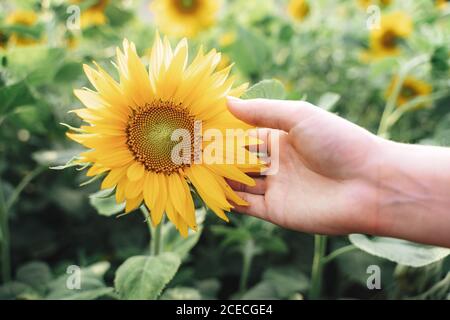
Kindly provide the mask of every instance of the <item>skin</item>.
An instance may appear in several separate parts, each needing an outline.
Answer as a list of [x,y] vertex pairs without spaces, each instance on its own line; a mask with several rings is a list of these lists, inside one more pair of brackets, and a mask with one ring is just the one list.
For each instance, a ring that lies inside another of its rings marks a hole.
[[385,140],[346,120],[304,101],[252,100],[228,99],[229,109],[237,118],[263,129],[258,129],[258,136],[268,145],[269,155],[272,148],[269,137],[276,136],[279,140],[279,168],[276,174],[256,176],[256,186],[250,187],[230,181],[230,185],[250,205],[246,206],[235,206],[236,211],[257,217],[289,229],[311,233],[338,235],[358,233],[399,238],[439,246],[450,247],[450,148],[401,144]]

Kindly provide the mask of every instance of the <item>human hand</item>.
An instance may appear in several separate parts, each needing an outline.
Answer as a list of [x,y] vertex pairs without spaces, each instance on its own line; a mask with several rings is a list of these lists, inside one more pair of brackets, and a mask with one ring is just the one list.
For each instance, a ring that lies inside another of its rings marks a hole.
[[[376,229],[376,209],[375,205],[376,189],[370,176],[380,139],[367,131],[335,115],[303,101],[285,101],[257,99],[253,100],[233,99],[228,100],[230,111],[237,117],[246,122],[259,127],[268,127],[273,129],[259,129],[258,137],[270,144],[269,135],[277,135],[279,143],[279,166],[277,174],[256,177],[256,186],[250,187],[230,181],[231,187],[238,191],[240,196],[248,202],[250,206],[236,206],[237,211],[258,217],[287,228],[307,232],[326,234],[345,234],[353,232],[371,232]],[[268,145],[269,152],[272,147]]]
[[[259,137],[267,143],[269,134],[278,136],[279,146],[279,166],[277,174],[256,177],[256,186],[250,187],[230,181],[230,184],[249,205],[235,207],[236,211],[258,217],[286,228],[306,232],[332,235],[358,233],[395,237],[425,243],[450,247],[450,148],[402,144],[380,138],[342,118],[303,101],[256,100],[244,100],[229,98],[229,110],[238,118],[255,126],[272,129],[259,129]],[[268,145],[269,154],[272,148]]]

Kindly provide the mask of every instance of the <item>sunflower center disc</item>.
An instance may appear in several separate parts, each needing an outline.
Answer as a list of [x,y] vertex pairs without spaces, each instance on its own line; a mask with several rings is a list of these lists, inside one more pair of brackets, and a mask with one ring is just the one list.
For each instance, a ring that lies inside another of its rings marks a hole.
[[175,5],[178,10],[183,13],[190,13],[195,12],[198,6],[198,0],[171,0],[175,2]]
[[396,33],[390,30],[388,30],[382,35],[381,42],[385,48],[391,49],[396,47],[396,46],[398,42],[398,37]]
[[[194,118],[182,107],[171,102],[158,101],[152,105],[148,105],[133,112],[129,119],[126,131],[127,133],[127,144],[129,149],[133,154],[135,159],[143,164],[147,170],[159,173],[171,174],[179,169],[190,165],[189,162],[174,161],[172,157],[172,151],[177,144],[184,143],[189,143],[190,147],[191,155],[188,155],[192,161],[194,137]],[[186,133],[190,136],[187,141]]]
[[405,84],[401,90],[401,95],[408,98],[412,98],[417,96],[418,95],[416,89],[414,87],[406,85]]

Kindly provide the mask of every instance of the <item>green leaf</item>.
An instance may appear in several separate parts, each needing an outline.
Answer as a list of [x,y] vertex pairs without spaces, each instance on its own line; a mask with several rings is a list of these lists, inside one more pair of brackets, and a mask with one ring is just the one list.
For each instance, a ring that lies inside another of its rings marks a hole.
[[60,292],[55,292],[47,297],[48,300],[52,300],[56,299],[63,300],[95,300],[102,297],[112,297],[114,290],[112,287],[98,287],[100,288],[85,290],[71,290],[70,292],[66,291],[64,293]]
[[32,154],[32,158],[38,163],[44,166],[54,166],[56,169],[62,166],[67,167],[74,166],[69,163],[75,159],[75,157],[83,150],[74,148],[75,149],[55,150],[46,150],[38,151]]
[[194,288],[182,287],[174,287],[176,288],[167,289],[160,298],[160,300],[201,300],[201,296],[199,291],[198,290]]
[[279,80],[273,79],[268,80],[263,80],[259,82],[251,87],[243,94],[242,98],[245,99],[265,98],[268,99],[284,99],[286,95],[285,89],[283,84]]
[[110,264],[107,262],[98,262],[88,267],[80,269],[79,275],[80,277],[80,284],[79,288],[69,288],[67,284],[70,277],[78,276],[74,273],[69,273],[61,275],[49,284],[49,293],[45,298],[51,300],[57,299],[66,300],[91,300],[107,296],[112,296],[113,288],[105,286],[103,279],[104,274],[109,268]]
[[36,293],[33,289],[33,288],[26,284],[16,281],[12,281],[0,286],[0,300],[12,300],[20,298],[25,296],[29,296],[38,297]]
[[242,28],[240,28],[237,33],[237,39],[230,47],[230,55],[233,61],[235,61],[238,68],[250,76],[254,76],[260,74],[261,70],[261,67],[266,65],[271,53],[267,41],[258,35]]
[[44,294],[47,288],[48,283],[52,280],[52,276],[51,271],[47,264],[42,262],[30,262],[20,267],[17,271],[16,280],[17,280],[28,285],[38,292]]
[[308,290],[309,286],[309,280],[307,276],[297,270],[293,268],[275,268],[273,269],[269,269],[264,273],[263,278],[266,281],[272,283],[276,291],[279,298],[287,298],[298,292],[304,292]]
[[445,278],[440,281],[423,293],[410,299],[423,300],[427,299],[432,300],[442,300],[446,299],[448,300],[450,296],[450,272],[448,272]]
[[35,102],[34,101],[34,98],[26,82],[22,81],[5,87],[0,87],[0,114],[6,114],[14,110],[14,108],[20,106]]
[[203,230],[203,224],[206,214],[206,210],[202,207],[196,210],[196,219],[198,228],[197,232],[189,231],[189,234],[187,238],[180,237],[179,233],[176,229],[174,225],[170,223],[164,225],[163,233],[164,243],[164,251],[173,252],[177,254],[182,261],[187,256],[190,251],[198,242]]
[[97,211],[101,215],[107,216],[111,216],[122,212],[125,208],[125,203],[117,204],[114,193],[111,195],[112,190],[108,189],[106,190],[102,190],[90,195],[90,203]]
[[450,249],[443,248],[419,244],[403,240],[384,237],[374,237],[370,238],[364,235],[358,234],[353,234],[349,236],[349,240],[356,246],[362,250],[370,254],[390,260],[399,264],[414,267],[421,267],[443,259],[450,254]]
[[203,299],[216,299],[221,286],[220,282],[216,279],[212,278],[208,279],[207,279],[196,281],[196,287],[200,293]]
[[34,46],[30,47],[19,47],[9,50],[7,54],[8,69],[11,74],[18,78],[26,78],[28,83],[34,85],[40,85],[51,82],[63,63],[65,54],[65,50],[61,48],[51,48],[44,46]]
[[328,92],[322,95],[316,105],[323,109],[329,111],[333,109],[339,101],[341,97],[339,94],[331,92]]
[[174,276],[179,268],[181,262],[179,257],[172,253],[164,253],[157,256],[136,256],[128,259],[117,269],[115,280],[115,287],[121,299],[156,299],[165,287]]
[[55,81],[56,83],[69,82],[73,82],[75,78],[76,79],[83,74],[83,72],[82,65],[78,62],[69,62],[65,64],[64,64],[60,69],[55,75]]
[[16,33],[21,35],[22,36],[28,37],[34,39],[38,39],[40,36],[43,30],[43,26],[41,25],[26,26],[24,25],[15,24],[15,25],[1,25],[2,33]]
[[277,291],[273,283],[266,281],[262,281],[247,291],[241,298],[243,300],[267,300],[278,299],[278,296]]
[[266,270],[264,273],[262,281],[257,284],[246,292],[241,298],[242,300],[265,299],[287,299],[300,292],[306,291],[309,287],[309,280],[304,274],[293,268],[274,268]]

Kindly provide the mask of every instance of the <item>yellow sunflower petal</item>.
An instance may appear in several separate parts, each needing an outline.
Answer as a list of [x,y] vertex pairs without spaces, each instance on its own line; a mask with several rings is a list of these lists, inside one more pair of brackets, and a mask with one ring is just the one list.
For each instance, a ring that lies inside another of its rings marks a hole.
[[130,165],[127,171],[127,175],[130,181],[136,181],[142,179],[145,173],[145,168],[142,164],[138,162],[135,162],[131,165]]

